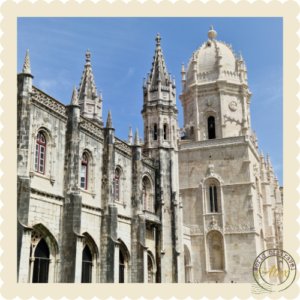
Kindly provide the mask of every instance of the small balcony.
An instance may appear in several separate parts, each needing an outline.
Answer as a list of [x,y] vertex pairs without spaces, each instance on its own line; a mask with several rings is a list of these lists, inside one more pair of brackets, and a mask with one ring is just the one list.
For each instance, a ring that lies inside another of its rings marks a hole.
[[161,224],[161,221],[160,216],[152,212],[145,210],[143,210],[145,216],[146,222],[151,223],[157,224]]

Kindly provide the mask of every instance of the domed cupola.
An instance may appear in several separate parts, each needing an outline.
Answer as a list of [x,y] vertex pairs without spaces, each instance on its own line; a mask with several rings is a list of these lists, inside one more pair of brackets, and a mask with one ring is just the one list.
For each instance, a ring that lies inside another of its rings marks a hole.
[[[214,81],[222,78],[231,81],[238,83],[247,83],[247,72],[245,63],[240,54],[238,59],[232,48],[232,46],[220,41],[216,41],[217,33],[212,26],[208,34],[209,39],[197,50],[193,54],[188,64],[186,74],[183,65],[182,73],[183,77],[183,81],[187,81],[183,89],[195,83],[200,83]],[[187,77],[185,80],[185,73]]]

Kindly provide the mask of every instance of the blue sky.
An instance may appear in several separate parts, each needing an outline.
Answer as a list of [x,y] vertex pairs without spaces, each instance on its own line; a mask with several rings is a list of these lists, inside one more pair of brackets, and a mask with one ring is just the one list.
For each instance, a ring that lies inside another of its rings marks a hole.
[[143,79],[151,69],[155,47],[155,37],[159,31],[162,38],[161,42],[167,68],[176,79],[177,91],[177,106],[179,110],[179,126],[183,127],[183,117],[181,104],[178,97],[181,92],[181,62],[187,64],[193,52],[207,40],[207,33],[211,23],[217,32],[217,39],[232,45],[235,52],[241,51],[247,66],[250,90],[253,94],[250,106],[252,129],[256,129],[259,146],[265,154],[269,150],[272,164],[282,186],[283,180],[283,40],[283,25],[282,18],[18,18],[18,56],[17,73],[21,72],[26,50],[30,50],[31,69],[34,76],[33,84],[64,104],[69,104],[74,84],[78,87],[84,67],[86,50],[90,48],[92,67],[98,92],[103,90],[103,119],[105,123],[109,109],[111,109],[116,136],[123,140],[128,138],[129,125],[143,133],[143,121],[140,112],[142,108],[142,89]]

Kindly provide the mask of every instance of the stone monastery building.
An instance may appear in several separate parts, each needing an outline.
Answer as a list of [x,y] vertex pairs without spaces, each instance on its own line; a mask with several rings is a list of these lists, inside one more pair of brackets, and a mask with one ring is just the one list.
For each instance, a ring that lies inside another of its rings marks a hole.
[[[193,53],[186,69],[182,63],[182,92],[179,96],[184,112],[184,128],[178,128],[175,79],[168,74],[161,47],[161,37],[157,34],[155,54],[150,73],[143,83],[142,109],[144,141],[140,138],[136,129],[134,140],[130,127],[128,142],[116,138],[110,111],[105,125],[102,118],[102,93],[97,93],[90,60],[91,52],[86,52],[86,62],[79,87],[74,89],[69,105],[64,105],[33,85],[29,56],[27,51],[22,73],[18,74],[17,109],[17,147],[18,151],[17,190],[18,211],[17,254],[18,283],[182,283],[186,282],[237,283],[253,282],[252,268],[255,257],[265,249],[282,247],[282,194],[269,157],[258,151],[256,132],[251,130],[250,103],[252,95],[249,91],[246,66],[240,52],[237,57],[231,46],[215,39],[217,34],[211,27],[207,41]],[[282,270],[282,262],[274,259],[275,266]]]

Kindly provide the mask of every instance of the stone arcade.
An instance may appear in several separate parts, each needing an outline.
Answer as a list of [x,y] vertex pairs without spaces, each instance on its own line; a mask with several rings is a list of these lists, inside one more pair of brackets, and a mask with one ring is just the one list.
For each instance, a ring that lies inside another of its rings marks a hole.
[[[33,85],[29,56],[27,51],[22,73],[18,74],[17,113],[17,146],[18,154],[17,187],[18,218],[17,223],[17,259],[18,283],[124,283],[253,282],[252,268],[255,257],[263,250],[271,248],[282,248],[282,194],[269,157],[259,153],[256,134],[251,128],[250,101],[252,95],[249,91],[246,66],[241,54],[236,56],[230,45],[216,40],[216,33],[212,28],[208,33],[209,39],[193,53],[186,68],[182,65],[182,92],[179,96],[184,112],[184,127],[179,129],[177,116],[175,78],[168,74],[161,47],[161,37],[157,34],[155,55],[151,70],[143,84],[143,98],[144,142],[136,130],[134,140],[130,126],[128,141],[122,141],[115,136],[112,115],[109,111],[105,127],[102,118],[102,93],[97,92],[88,51],[79,90],[75,86],[69,105],[65,106]],[[282,262],[274,259],[274,265],[281,270]]]

